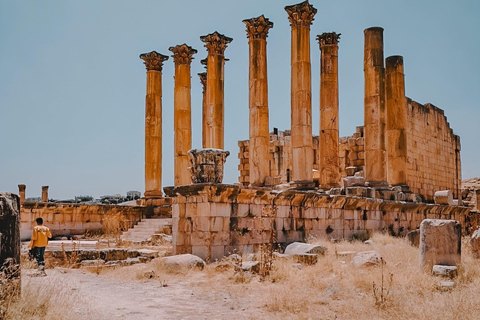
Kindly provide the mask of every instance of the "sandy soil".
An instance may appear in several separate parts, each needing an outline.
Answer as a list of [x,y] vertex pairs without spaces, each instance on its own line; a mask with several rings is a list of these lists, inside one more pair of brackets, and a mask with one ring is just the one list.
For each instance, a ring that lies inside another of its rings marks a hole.
[[[79,269],[71,269],[55,268],[47,271],[48,277],[32,277],[33,270],[25,273],[24,285],[35,286],[51,285],[57,283],[68,286],[69,290],[80,298],[81,302],[74,308],[74,312],[78,314],[80,319],[146,319],[224,319],[228,318],[249,319],[270,318],[260,307],[257,302],[251,300],[247,295],[238,297],[229,291],[228,283],[221,289],[209,290],[208,278],[199,271],[188,275],[188,280],[184,277],[168,279],[167,286],[163,286],[162,281],[154,279],[144,280],[123,280],[117,276],[106,274],[97,274]],[[131,266],[131,272],[135,272],[135,266]]]

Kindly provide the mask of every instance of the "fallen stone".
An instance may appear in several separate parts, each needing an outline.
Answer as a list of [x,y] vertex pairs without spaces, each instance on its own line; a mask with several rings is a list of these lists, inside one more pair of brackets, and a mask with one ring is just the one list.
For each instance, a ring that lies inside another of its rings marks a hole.
[[255,273],[259,273],[260,269],[260,262],[258,261],[246,261],[242,262],[242,270],[245,271],[249,271]]
[[432,269],[432,274],[438,276],[448,277],[453,278],[458,275],[458,270],[456,266],[435,265],[434,265]]
[[255,261],[255,255],[252,253],[251,253],[247,255],[246,261]]
[[374,245],[376,243],[372,240],[370,239],[365,241],[364,240],[364,244],[370,245]]
[[290,255],[284,254],[277,252],[273,252],[273,255],[278,258],[287,259],[291,257]]
[[354,176],[355,173],[357,169],[357,167],[353,166],[349,166],[351,167],[346,167],[345,169],[347,177],[348,176]]
[[228,259],[231,261],[242,261],[242,257],[238,254],[232,254],[228,256]]
[[102,259],[98,259],[94,260],[85,260],[81,261],[81,265],[84,266],[91,266],[104,265],[105,263],[106,262]]
[[420,229],[419,256],[420,268],[425,268],[425,270],[432,270],[433,265],[439,265],[456,266],[460,264],[461,260],[461,226],[459,222],[454,220],[426,219],[421,222]]
[[443,190],[441,191],[436,191],[434,195],[434,198],[435,204],[448,205],[453,205],[453,194],[451,190]]
[[420,233],[420,229],[418,229],[408,232],[405,238],[410,244],[411,245],[415,247],[419,247]]
[[130,265],[139,264],[137,263],[142,263],[141,259],[137,258],[128,258],[125,260],[121,260],[120,262],[121,264],[126,266]]
[[317,263],[318,261],[318,254],[309,253],[305,253],[303,254],[299,254],[293,255],[295,259],[296,262],[299,263],[306,265],[312,265]]
[[324,247],[320,245],[309,244],[300,242],[293,242],[287,246],[284,252],[284,254],[289,255],[296,255],[313,253],[314,254],[320,254],[324,255],[327,249],[327,248]]
[[475,259],[480,259],[480,229],[477,229],[472,235],[470,241],[470,243],[472,247],[472,254]]
[[356,254],[356,252],[354,251],[341,251],[337,252],[336,256],[339,258],[350,258]]
[[354,176],[349,176],[343,179],[344,187],[347,188],[360,186],[358,187],[365,187],[365,179],[364,177]]
[[376,251],[367,251],[363,252],[360,252],[355,255],[352,260],[352,264],[353,263],[355,267],[370,266],[377,265],[381,264],[382,260],[382,258],[380,254]]
[[140,257],[146,257],[152,259],[157,258],[159,254],[159,252],[154,250],[144,249],[139,249],[137,251]]
[[304,268],[304,265],[300,263],[294,263],[293,262],[292,267],[296,268],[300,270]]
[[199,257],[192,254],[183,254],[179,255],[171,256],[163,258],[163,260],[166,266],[172,268],[196,268],[203,269],[206,265],[205,261],[200,258]]
[[447,291],[453,289],[455,286],[455,282],[453,281],[440,281],[438,284],[438,288],[441,290]]

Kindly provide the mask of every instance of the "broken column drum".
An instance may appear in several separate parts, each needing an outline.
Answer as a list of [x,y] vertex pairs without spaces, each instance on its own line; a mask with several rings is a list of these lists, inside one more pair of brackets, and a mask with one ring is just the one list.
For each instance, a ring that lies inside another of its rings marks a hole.
[[175,65],[174,107],[174,186],[187,185],[191,183],[191,178],[188,170],[189,162],[187,153],[191,149],[192,141],[191,116],[191,69],[190,65],[194,55],[198,51],[185,44],[169,48],[174,54],[172,55]]
[[42,186],[42,202],[48,202],[48,192],[49,186]]
[[291,128],[292,150],[292,185],[301,187],[313,187],[313,151],[312,128],[311,77],[310,46],[310,27],[317,10],[306,1],[299,4],[285,7],[291,27]]
[[189,169],[191,173],[191,179],[192,183],[222,183],[223,179],[223,174],[224,164],[230,153],[227,151],[218,149],[208,148],[206,149],[193,149],[188,152],[188,154],[191,165]]
[[335,188],[339,187],[340,177],[339,154],[339,126],[338,122],[339,108],[338,77],[338,41],[341,35],[333,32],[316,36],[319,42],[321,53],[320,98],[320,112],[319,155],[320,187],[326,189]]
[[386,184],[387,178],[386,174],[385,121],[385,73],[383,56],[383,28],[379,27],[373,27],[365,30],[364,67],[365,86],[364,109],[364,125],[365,147],[365,178],[373,186],[376,184]]
[[385,83],[386,105],[386,136],[387,158],[387,181],[392,185],[407,185],[407,139],[406,135],[407,117],[407,109],[405,93],[403,58],[402,56],[391,56],[386,59]]
[[144,61],[147,71],[146,109],[145,130],[145,198],[148,199],[162,198],[162,106],[162,70],[163,62],[167,60],[168,56],[153,51],[149,53],[141,54],[140,57]]
[[263,16],[255,18],[243,20],[246,25],[246,30],[249,41],[249,137],[250,141],[249,150],[249,162],[250,184],[254,186],[264,186],[266,178],[269,174],[269,124],[268,95],[266,39],[268,34],[269,29],[273,27],[273,23]]
[[19,191],[20,202],[22,205],[25,201],[26,197],[26,185],[24,184],[20,184],[18,185]]
[[214,33],[199,37],[204,42],[208,52],[207,63],[207,79],[206,94],[205,121],[203,130],[205,137],[205,143],[204,147],[209,148],[224,149],[224,65],[225,61],[224,52],[228,45],[233,39],[226,36],[215,31]]

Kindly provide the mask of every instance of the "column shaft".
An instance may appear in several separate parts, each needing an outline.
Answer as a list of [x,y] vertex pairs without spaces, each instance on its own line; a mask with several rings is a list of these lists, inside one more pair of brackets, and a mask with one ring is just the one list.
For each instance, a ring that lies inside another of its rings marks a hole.
[[400,56],[391,56],[386,59],[385,83],[386,99],[386,136],[387,158],[387,173],[388,183],[392,185],[407,185],[407,134],[406,130],[407,124],[407,111],[403,67],[403,58]]
[[321,55],[320,96],[320,113],[319,154],[320,187],[326,189],[339,187],[340,178],[339,155],[339,126],[338,122],[339,108],[338,79],[338,41],[340,34],[332,33],[325,33],[317,37],[320,43]]
[[198,73],[202,86],[202,148],[206,148],[206,89],[207,73],[205,72],[203,73]]
[[266,39],[269,29],[273,27],[273,23],[263,16],[250,19],[242,21],[247,25],[247,36],[249,39],[249,137],[250,141],[249,150],[249,162],[250,184],[254,186],[264,186],[266,178],[269,174],[269,122],[268,99],[267,64],[267,52]]
[[385,134],[385,74],[383,56],[383,28],[377,27],[372,27],[364,31],[365,37],[364,62],[365,90],[364,113],[365,156],[365,177],[372,185],[379,184],[386,184],[387,179],[386,175]]
[[22,184],[20,184],[18,185],[19,191],[20,203],[22,206],[25,201],[26,197],[26,185]]
[[42,202],[48,202],[48,192],[49,186],[42,186]]

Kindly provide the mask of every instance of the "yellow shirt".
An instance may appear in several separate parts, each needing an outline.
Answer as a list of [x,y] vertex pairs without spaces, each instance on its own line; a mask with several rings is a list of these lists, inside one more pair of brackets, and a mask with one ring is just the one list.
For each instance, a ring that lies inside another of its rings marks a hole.
[[29,247],[33,248],[34,247],[46,247],[48,244],[48,238],[51,238],[52,236],[48,227],[44,226],[40,226],[36,225],[33,229],[31,241]]

